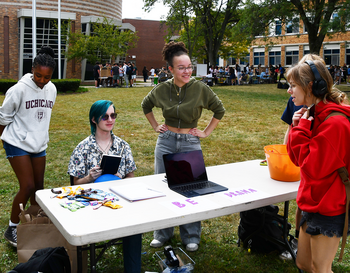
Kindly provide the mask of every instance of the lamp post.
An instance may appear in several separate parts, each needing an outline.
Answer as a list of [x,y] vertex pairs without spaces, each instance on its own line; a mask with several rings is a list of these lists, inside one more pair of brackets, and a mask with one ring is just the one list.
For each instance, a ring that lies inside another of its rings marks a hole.
[[33,62],[36,55],[36,0],[32,0],[32,56],[33,54],[32,58]]

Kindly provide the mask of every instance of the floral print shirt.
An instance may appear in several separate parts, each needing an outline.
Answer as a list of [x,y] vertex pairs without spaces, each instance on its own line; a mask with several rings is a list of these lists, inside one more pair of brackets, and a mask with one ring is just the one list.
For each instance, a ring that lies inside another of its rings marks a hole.
[[[103,152],[99,150],[96,140],[94,135],[91,135],[79,143],[72,153],[68,167],[68,174],[75,177],[82,178],[88,175],[90,169],[100,164],[102,158]],[[122,159],[119,166],[118,172],[123,179],[128,173],[135,171],[136,167],[129,144],[125,141],[111,133],[113,141],[112,145],[107,154],[114,155],[119,155],[122,151]]]

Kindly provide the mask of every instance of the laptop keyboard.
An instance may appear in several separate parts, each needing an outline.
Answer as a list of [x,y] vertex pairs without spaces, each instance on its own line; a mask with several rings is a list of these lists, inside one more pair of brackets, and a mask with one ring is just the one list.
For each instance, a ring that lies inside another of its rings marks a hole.
[[195,183],[187,185],[183,185],[175,187],[176,190],[179,190],[183,192],[187,192],[189,191],[196,190],[200,189],[209,188],[213,186],[215,186],[215,184],[209,181],[205,182]]

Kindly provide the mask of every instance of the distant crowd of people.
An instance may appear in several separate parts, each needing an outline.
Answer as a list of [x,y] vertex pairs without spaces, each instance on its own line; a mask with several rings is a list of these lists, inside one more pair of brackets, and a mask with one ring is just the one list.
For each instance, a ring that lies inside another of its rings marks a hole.
[[[249,64],[243,67],[237,64],[233,66],[226,65],[226,67],[210,66],[208,73],[204,78],[208,85],[218,84],[218,78],[226,77],[227,79],[224,83],[231,85],[240,85],[246,83],[259,83],[263,82],[274,83],[281,82],[282,79],[286,80],[285,76],[286,70],[281,64],[275,66],[273,65],[263,68],[260,63],[256,68],[254,65],[249,66]],[[339,84],[343,82],[350,84],[350,65],[347,67],[345,63],[342,67],[338,66],[330,65],[328,69],[333,79],[335,84]]]
[[[245,83],[259,83],[263,82],[274,83],[280,82],[282,79],[286,80],[285,76],[286,69],[280,64],[275,66],[271,65],[267,67],[262,67],[260,63],[257,67],[248,64],[243,67],[237,64],[233,66],[227,65],[226,67],[210,66],[207,74],[204,78],[208,85],[218,84],[218,79],[224,77],[226,78],[225,83],[229,85],[241,85]],[[126,88],[135,86],[137,72],[137,68],[135,64],[131,62],[117,63],[111,64],[107,62],[104,66],[100,63],[96,62],[93,71],[95,82],[95,87],[98,88],[101,86],[101,72],[104,67],[111,71],[106,80],[106,85],[112,87],[121,87],[124,82]],[[344,66],[330,65],[328,69],[333,79],[335,84],[340,84],[342,81],[350,85],[350,65],[347,67],[345,63]],[[146,82],[149,76],[158,76],[158,82],[164,81],[172,77],[171,72],[164,66],[161,68],[156,68],[152,67],[149,71],[145,65],[142,72],[144,82]]]
[[210,85],[217,84],[218,82],[218,78],[225,76],[227,79],[225,83],[231,85],[240,85],[244,83],[254,83],[253,75],[255,79],[258,83],[266,80],[271,83],[276,83],[282,79],[286,80],[284,76],[285,68],[280,64],[275,66],[271,65],[269,67],[263,68],[260,63],[256,68],[254,65],[249,66],[249,64],[243,67],[237,64],[235,66],[231,66],[227,65],[226,67],[211,66],[208,71],[206,82]]
[[163,67],[159,69],[157,68],[156,70],[153,66],[149,71],[145,65],[142,71],[142,72],[144,80],[145,83],[149,77],[150,76],[157,76],[158,78],[158,82],[162,82],[172,77],[172,74],[169,69],[168,70],[165,66],[161,66]]
[[350,65],[347,67],[345,63],[343,64],[345,65],[341,66],[333,65],[331,64],[328,69],[336,85],[341,84],[342,80],[343,81],[349,85],[350,83]]
[[112,65],[109,63],[107,63],[103,66],[98,60],[93,68],[93,74],[95,82],[95,87],[98,88],[101,86],[101,78],[102,72],[101,74],[102,69],[106,69],[111,74],[106,77],[108,77],[107,82],[107,86],[116,87],[121,87],[123,80],[124,80],[126,88],[133,87],[136,80],[137,69],[136,65],[131,62],[115,63]]

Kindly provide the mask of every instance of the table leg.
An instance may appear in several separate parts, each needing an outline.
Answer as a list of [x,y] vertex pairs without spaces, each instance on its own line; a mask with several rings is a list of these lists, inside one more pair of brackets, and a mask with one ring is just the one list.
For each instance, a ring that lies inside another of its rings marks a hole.
[[81,246],[77,246],[77,273],[82,273],[82,248]]
[[[293,258],[293,259],[295,263],[296,257],[296,255],[292,249],[289,243],[288,238],[288,223],[289,205],[289,201],[285,201],[284,208],[284,217],[283,215],[284,221],[284,242],[288,251],[289,251]],[[298,268],[299,272],[302,273],[304,272],[302,270]]]
[[96,273],[96,259],[95,254],[96,256],[95,249],[95,244],[90,244],[90,267],[91,271],[89,272],[94,273]]

